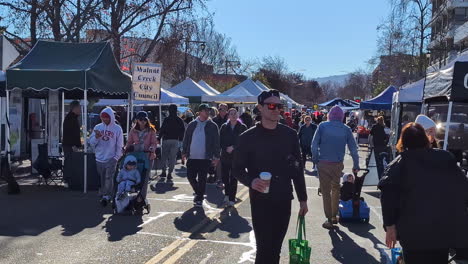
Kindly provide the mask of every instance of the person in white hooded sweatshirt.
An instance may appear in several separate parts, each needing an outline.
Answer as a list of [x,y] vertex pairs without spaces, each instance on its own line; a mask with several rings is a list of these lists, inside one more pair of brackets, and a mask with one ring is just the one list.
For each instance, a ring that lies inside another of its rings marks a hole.
[[96,125],[88,141],[90,145],[94,148],[98,174],[101,180],[100,196],[102,194],[101,203],[104,207],[112,198],[114,190],[114,176],[116,169],[117,162],[123,154],[123,132],[121,127],[116,124],[114,112],[111,107],[107,107],[101,111],[100,115],[102,123]]

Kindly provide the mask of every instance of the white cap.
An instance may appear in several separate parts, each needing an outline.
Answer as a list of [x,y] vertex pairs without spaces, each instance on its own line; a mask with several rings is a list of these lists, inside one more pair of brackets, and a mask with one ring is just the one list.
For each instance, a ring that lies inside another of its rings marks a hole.
[[431,128],[436,127],[436,123],[428,117],[425,115],[418,115],[416,118],[415,123],[420,124],[426,130],[430,129]]

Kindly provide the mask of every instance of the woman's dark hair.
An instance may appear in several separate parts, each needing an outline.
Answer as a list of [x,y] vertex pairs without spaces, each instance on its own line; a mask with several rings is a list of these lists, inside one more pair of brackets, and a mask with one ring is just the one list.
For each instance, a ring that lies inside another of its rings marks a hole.
[[430,143],[428,138],[423,127],[417,123],[411,122],[403,127],[401,135],[395,148],[400,152],[402,152],[406,150],[430,148]]
[[[155,124],[154,126],[148,118],[146,119],[147,123],[146,121],[145,129],[148,128],[153,131],[156,132],[156,129]],[[134,126],[132,127],[137,130],[141,130],[140,129],[139,125],[136,119]]]

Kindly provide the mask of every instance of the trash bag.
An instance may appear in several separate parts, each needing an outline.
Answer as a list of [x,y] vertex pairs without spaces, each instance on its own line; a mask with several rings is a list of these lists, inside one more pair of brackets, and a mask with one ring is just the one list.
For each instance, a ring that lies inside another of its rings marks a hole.
[[[297,233],[297,239],[289,239],[289,252],[290,264],[310,264],[311,247],[309,247],[309,243],[306,239],[305,224],[305,220],[304,216],[298,216]],[[304,236],[304,241],[303,239]]]

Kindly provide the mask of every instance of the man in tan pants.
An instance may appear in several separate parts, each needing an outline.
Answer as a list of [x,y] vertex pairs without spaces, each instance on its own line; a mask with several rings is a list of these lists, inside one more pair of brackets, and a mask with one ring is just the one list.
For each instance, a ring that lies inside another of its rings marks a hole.
[[323,198],[323,203],[325,215],[327,219],[323,225],[324,228],[331,229],[338,222],[337,219],[340,191],[340,178],[342,177],[344,167],[343,163],[346,144],[351,152],[353,160],[353,172],[356,173],[359,169],[359,159],[357,145],[350,128],[343,124],[344,113],[340,107],[336,106],[330,110],[327,122],[322,122],[319,126],[312,142],[312,161],[317,164],[321,190]]

